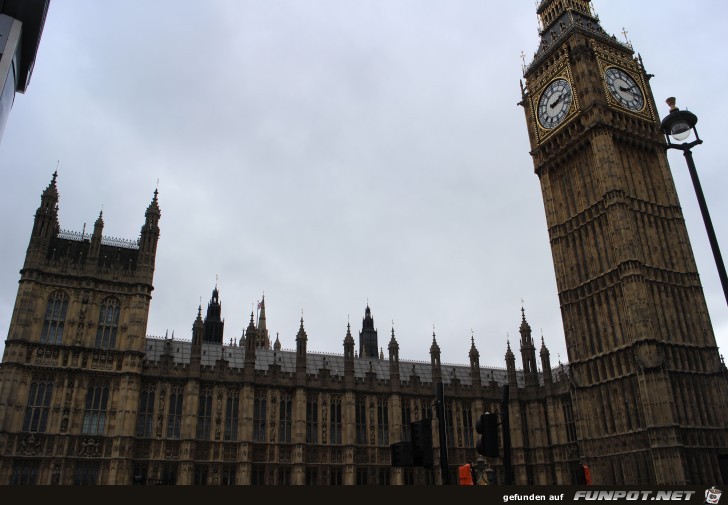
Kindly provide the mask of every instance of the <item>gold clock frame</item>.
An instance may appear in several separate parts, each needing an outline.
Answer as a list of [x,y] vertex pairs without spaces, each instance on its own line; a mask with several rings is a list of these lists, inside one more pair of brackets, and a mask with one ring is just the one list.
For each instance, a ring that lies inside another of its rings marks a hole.
[[[625,57],[624,55],[598,43],[593,43],[593,48],[596,54],[603,88],[604,95],[609,106],[624,113],[643,119],[656,120],[656,116],[652,101],[650,96],[647,92],[648,84],[646,80],[645,73],[640,64],[636,59]],[[609,68],[616,68],[623,71],[635,80],[642,93],[644,101],[644,105],[642,109],[638,111],[627,108],[614,98],[608,88],[605,76],[606,72]]]
[[[574,117],[580,112],[580,105],[570,67],[566,61],[556,66],[552,71],[540,77],[535,84],[538,86],[535,92],[529,93],[530,97],[530,111],[531,119],[535,127],[535,131],[537,143],[541,144],[544,140],[553,135],[569,124]],[[545,90],[555,81],[561,79],[567,81],[572,91],[572,105],[565,117],[559,125],[550,129],[543,127],[538,117],[538,105]]]

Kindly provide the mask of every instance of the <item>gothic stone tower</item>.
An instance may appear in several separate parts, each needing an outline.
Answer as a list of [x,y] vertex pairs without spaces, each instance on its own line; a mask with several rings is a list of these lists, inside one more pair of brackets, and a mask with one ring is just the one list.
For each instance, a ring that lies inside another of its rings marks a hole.
[[60,484],[78,484],[102,482],[130,483],[131,470],[129,460],[137,414],[145,345],[145,337],[159,231],[158,222],[160,215],[156,190],[138,240],[129,241],[104,237],[102,215],[97,220],[92,234],[63,231],[59,228],[57,177],[55,173],[37,210],[10,323],[0,374],[0,478],[0,482]]
[[587,0],[544,0],[537,6],[542,25],[540,45],[524,75],[523,100],[535,169],[541,183],[573,384],[581,458],[591,469],[595,484],[626,483],[699,484],[726,482],[719,469],[728,452],[728,407],[723,400],[727,387],[708,312],[659,127],[659,121],[646,72],[631,48],[603,31]]
[[365,357],[378,358],[378,340],[377,331],[374,326],[374,321],[371,315],[371,310],[367,303],[365,311],[365,316],[362,321],[362,329],[359,333],[359,356]]

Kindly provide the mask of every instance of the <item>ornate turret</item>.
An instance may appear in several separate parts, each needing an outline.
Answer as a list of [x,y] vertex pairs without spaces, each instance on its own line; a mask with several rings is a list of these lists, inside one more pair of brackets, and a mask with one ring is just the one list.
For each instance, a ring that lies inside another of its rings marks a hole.
[[481,385],[481,381],[479,359],[479,353],[476,348],[474,342],[474,337],[475,336],[471,335],[471,347],[469,353],[471,377],[472,377],[473,385],[477,387]]
[[256,356],[256,342],[257,330],[254,323],[254,314],[251,310],[250,321],[245,333],[245,338],[244,342],[245,350],[245,354],[244,365],[249,374],[253,375]]
[[[543,0],[538,7],[537,12],[539,16],[541,42],[535,54],[534,63],[538,63],[544,57],[559,46],[561,42],[571,34],[578,31],[607,43],[616,43],[615,39],[603,30],[597,17],[593,14],[590,4],[590,0]],[[528,73],[531,67],[525,71]]]
[[377,352],[378,344],[377,331],[374,326],[374,322],[372,317],[370,308],[367,303],[365,311],[365,315],[362,322],[362,329],[359,334],[359,358],[377,358],[378,356]]
[[103,218],[103,211],[100,211],[99,216],[96,221],[94,225],[94,230],[91,239],[89,253],[89,258],[98,258],[101,248],[102,236],[104,223]]
[[258,305],[259,310],[258,323],[258,335],[256,341],[257,348],[270,349],[270,341],[266,323],[265,299],[264,294],[262,298]]
[[212,292],[211,298],[207,308],[207,313],[204,322],[204,341],[210,343],[223,344],[224,321],[221,317],[221,303],[219,297],[219,292],[216,284]]
[[275,351],[280,351],[281,349],[281,342],[280,342],[278,333],[276,333],[276,339],[273,347]]
[[519,331],[521,336],[520,345],[524,373],[526,386],[531,386],[538,385],[538,374],[535,347],[532,337],[531,327],[527,322],[525,316],[525,310],[522,306],[522,321]]
[[507,342],[507,351],[505,355],[505,359],[507,367],[508,382],[511,388],[511,395],[517,388],[517,378],[515,361],[515,357],[511,349],[509,339]]
[[440,350],[439,346],[436,341],[436,337],[435,332],[433,327],[433,333],[432,335],[433,339],[432,344],[430,349],[432,372],[433,382],[439,382],[442,380],[441,369]]
[[350,377],[353,381],[354,371],[354,361],[355,349],[354,351],[355,343],[353,337],[350,330],[350,325],[351,324],[347,323],[347,330],[346,335],[343,342],[344,351],[344,355],[345,377]]
[[192,331],[192,343],[193,347],[201,347],[202,342],[204,337],[204,325],[201,314],[201,304],[198,307],[198,313],[196,318],[193,324]]
[[192,340],[190,364],[191,369],[195,374],[199,373],[201,365],[202,345],[204,334],[204,325],[201,313],[201,304],[198,307],[198,313],[192,327]]
[[544,339],[542,335],[542,345],[540,351],[541,362],[542,370],[543,374],[544,384],[548,384],[552,383],[552,374],[550,364],[550,355],[549,351],[545,345]]
[[26,267],[29,261],[44,258],[48,251],[49,244],[51,239],[56,236],[60,228],[58,218],[58,202],[59,196],[56,181],[58,176],[57,171],[53,173],[51,182],[43,192],[41,196],[41,202],[35,214],[33,230],[28,248],[28,253],[26,257]]
[[146,211],[145,216],[145,223],[142,227],[139,240],[139,248],[138,267],[143,273],[144,271],[151,281],[155,267],[156,251],[160,232],[158,224],[161,214],[158,202],[158,190],[155,189],[153,198]]
[[296,374],[305,378],[307,353],[307,335],[304,328],[303,316],[301,317],[299,330],[296,336]]
[[391,334],[391,338],[388,346],[390,366],[390,374],[395,373],[399,376],[399,346],[395,336],[394,328],[392,326]]

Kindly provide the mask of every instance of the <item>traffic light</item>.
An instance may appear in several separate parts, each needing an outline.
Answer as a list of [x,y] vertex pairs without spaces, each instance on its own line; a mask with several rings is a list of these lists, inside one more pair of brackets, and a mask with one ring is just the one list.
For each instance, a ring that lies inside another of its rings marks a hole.
[[488,457],[499,457],[499,451],[498,426],[497,414],[485,412],[476,423],[476,430],[480,437],[477,442],[476,447],[477,452],[482,455]]
[[431,419],[425,419],[411,423],[412,439],[412,453],[414,466],[419,466],[427,468],[434,468],[432,437],[432,428]]
[[391,444],[391,466],[396,467],[410,467],[414,466],[413,459],[412,444],[409,442],[399,442],[397,443]]

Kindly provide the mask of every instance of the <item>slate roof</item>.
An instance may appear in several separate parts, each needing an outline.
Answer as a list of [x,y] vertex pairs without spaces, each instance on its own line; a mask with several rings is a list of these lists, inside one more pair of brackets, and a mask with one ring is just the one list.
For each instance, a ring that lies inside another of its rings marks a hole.
[[[158,362],[165,351],[173,356],[173,362],[184,366],[190,363],[192,345],[190,341],[151,337],[147,337],[145,361],[151,363]],[[225,359],[231,369],[244,369],[245,350],[243,347],[206,343],[202,343],[201,366],[214,367],[218,360]],[[288,350],[256,349],[255,370],[267,371],[274,363],[280,366],[283,373],[295,373],[296,359],[296,351]],[[321,369],[327,368],[331,376],[344,376],[344,355],[312,352],[307,354],[307,374],[318,374]],[[364,379],[369,371],[373,372],[377,380],[388,381],[390,377],[389,372],[389,359],[364,358],[354,359],[354,377]],[[415,373],[423,383],[432,383],[432,370],[430,362],[400,360],[400,379],[404,382],[409,381]],[[472,385],[469,365],[441,364],[443,383],[448,384],[456,377],[462,385]],[[480,367],[481,383],[486,384],[493,380],[500,385],[508,384],[506,368],[488,367]],[[565,365],[551,369],[554,380],[565,371]],[[518,387],[524,387],[523,373],[519,370],[517,374]]]

